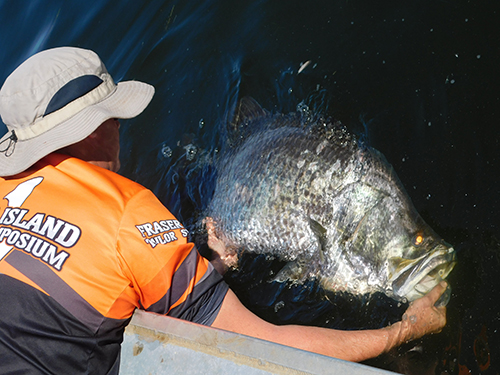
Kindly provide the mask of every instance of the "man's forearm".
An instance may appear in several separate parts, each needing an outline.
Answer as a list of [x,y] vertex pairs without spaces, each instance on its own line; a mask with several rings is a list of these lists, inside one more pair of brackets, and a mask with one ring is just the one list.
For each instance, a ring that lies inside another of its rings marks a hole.
[[373,358],[401,344],[400,333],[401,321],[395,324],[386,328],[371,330],[365,330],[347,331],[305,326],[281,326],[277,327],[279,332],[274,338],[268,340],[290,346],[309,351],[350,361],[358,362]]
[[400,344],[400,331],[401,323],[399,322],[387,328],[371,330],[347,331],[308,326],[287,325],[277,326],[269,323],[259,318],[244,307],[230,289],[218,315],[212,326],[281,344],[325,355],[356,362],[375,357]]
[[446,323],[446,311],[444,307],[437,308],[433,305],[446,288],[446,284],[442,284],[433,289],[427,296],[412,303],[404,315],[403,320],[385,328],[372,330],[344,331],[318,327],[290,325],[278,326],[269,323],[259,318],[244,307],[233,292],[229,290],[225,298],[218,315],[212,326],[285,345],[321,354],[351,361],[361,361],[375,357],[405,342],[422,336],[429,333],[439,332]]

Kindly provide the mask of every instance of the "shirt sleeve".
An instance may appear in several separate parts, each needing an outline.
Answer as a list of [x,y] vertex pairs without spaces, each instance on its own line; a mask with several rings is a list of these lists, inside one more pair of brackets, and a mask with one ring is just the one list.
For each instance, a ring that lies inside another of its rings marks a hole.
[[151,191],[145,189],[131,198],[125,207],[117,241],[120,265],[129,280],[137,298],[137,306],[145,310],[180,318],[209,326],[215,320],[228,288],[222,278],[209,262],[199,254],[194,245],[187,240],[189,233],[183,226],[158,200]]

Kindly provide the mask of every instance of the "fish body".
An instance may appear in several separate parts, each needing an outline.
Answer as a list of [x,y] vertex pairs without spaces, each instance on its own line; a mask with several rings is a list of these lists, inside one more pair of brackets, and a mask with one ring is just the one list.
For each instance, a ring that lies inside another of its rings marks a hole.
[[312,277],[318,278],[326,289],[359,294],[382,292],[395,298],[413,300],[425,294],[449,274],[455,263],[454,249],[439,237],[420,217],[392,167],[381,153],[361,143],[339,123],[317,116],[269,114],[249,99],[242,101],[233,126],[256,130],[225,154],[219,165],[215,190],[206,215],[213,219],[217,235],[225,243],[226,253],[221,258],[228,259],[227,253],[240,254],[244,251],[268,254],[289,262],[276,277],[277,281],[294,280],[300,282]]

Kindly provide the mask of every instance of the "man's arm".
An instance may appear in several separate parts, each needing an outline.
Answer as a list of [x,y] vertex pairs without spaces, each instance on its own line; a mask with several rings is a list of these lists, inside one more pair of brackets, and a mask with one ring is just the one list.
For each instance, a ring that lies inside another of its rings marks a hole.
[[446,307],[435,308],[435,303],[446,288],[446,283],[442,282],[424,297],[413,302],[403,316],[403,320],[385,328],[372,330],[346,331],[307,326],[288,325],[280,326],[274,325],[261,319],[244,307],[233,292],[229,290],[224,300],[219,313],[212,326],[218,328],[235,332],[289,346],[346,360],[359,362],[379,355],[405,342],[421,337],[426,334],[440,332],[446,323]]

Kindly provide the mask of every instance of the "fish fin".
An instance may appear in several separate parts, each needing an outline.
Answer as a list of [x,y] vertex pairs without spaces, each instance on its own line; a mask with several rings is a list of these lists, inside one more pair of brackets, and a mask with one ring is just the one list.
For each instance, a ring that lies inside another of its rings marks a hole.
[[316,236],[318,239],[320,247],[319,252],[320,259],[322,263],[323,263],[325,259],[325,255],[327,239],[327,231],[320,223],[315,220],[311,218],[309,218],[309,225],[312,231]]
[[303,281],[307,277],[308,269],[308,265],[306,261],[295,260],[287,263],[278,273],[273,279],[273,281],[281,282],[285,282],[290,280],[293,281]]
[[[280,282],[284,282],[288,280],[303,282],[308,276],[311,269],[311,259],[302,257],[292,261],[290,261],[281,269],[273,280]],[[312,231],[317,238],[319,243],[319,256],[321,263],[324,263],[327,238],[326,239],[327,230],[317,221],[311,218],[308,218],[309,225]]]
[[268,113],[260,106],[256,100],[251,97],[243,97],[237,103],[231,123],[232,128],[235,129],[255,119],[268,115]]
[[256,100],[251,97],[242,97],[228,113],[225,123],[225,129],[228,139],[226,143],[230,148],[236,148],[256,130],[255,124],[259,123],[258,119],[269,116],[269,113],[260,106]]

